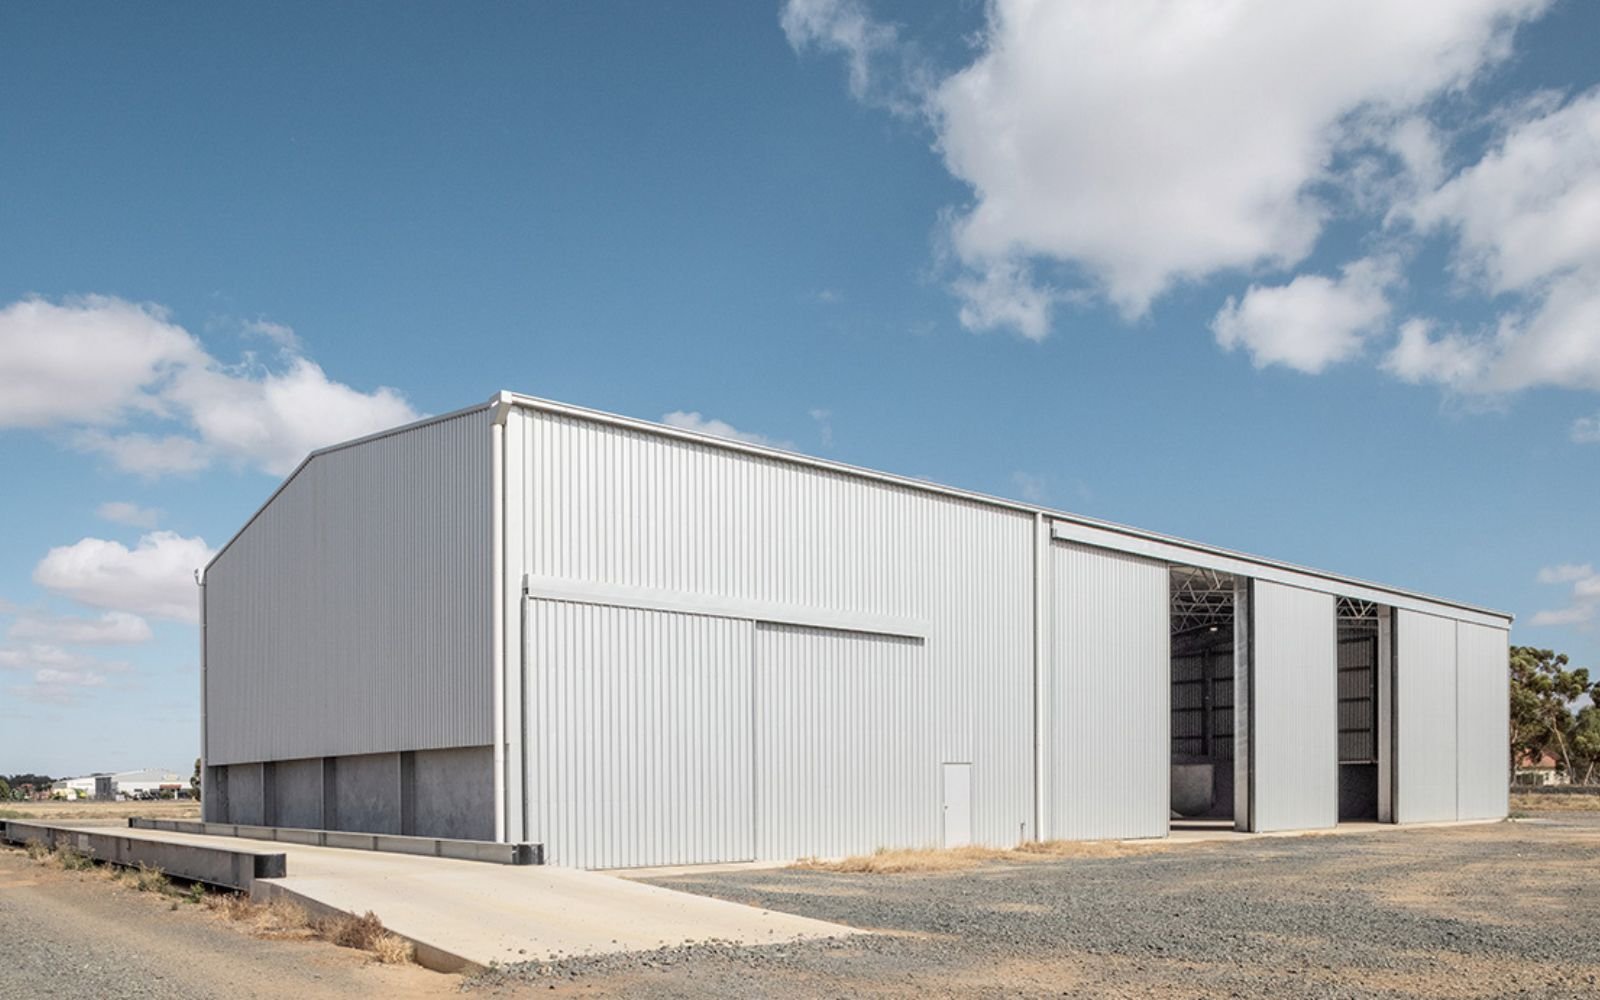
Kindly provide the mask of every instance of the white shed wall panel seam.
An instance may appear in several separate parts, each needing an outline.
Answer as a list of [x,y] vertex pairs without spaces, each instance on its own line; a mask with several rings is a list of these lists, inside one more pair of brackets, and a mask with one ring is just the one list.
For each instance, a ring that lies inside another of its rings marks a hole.
[[545,844],[550,863],[581,867],[629,867],[753,859],[752,624],[714,617],[533,599],[528,607],[532,839]]
[[1398,609],[1395,626],[1395,816],[1398,823],[1456,820],[1457,816],[1457,623],[1445,618]]
[[1509,763],[1509,698],[1508,633],[1504,630],[1457,622],[1457,819],[1500,819],[1508,814]]
[[829,623],[860,615],[878,628],[904,620],[924,629],[938,759],[972,762],[974,840],[1006,846],[1032,834],[1032,516],[830,470],[570,416],[519,408],[509,418],[523,425],[507,439],[519,443],[519,453],[508,457],[508,476],[522,467],[521,522],[507,531],[525,547],[509,557],[513,567],[545,587],[565,585],[683,596],[684,600],[760,618],[762,607],[781,608],[786,616],[819,611]]
[[1261,831],[1328,828],[1338,824],[1338,687],[1335,600],[1327,594],[1256,580],[1253,585],[1251,606],[1253,641],[1252,675],[1254,706],[1250,743],[1254,773],[1254,829]]
[[806,855],[835,857],[864,854],[885,846],[936,846],[939,840],[939,760],[936,737],[935,696],[923,644],[917,640],[787,626],[763,625],[756,628],[757,852],[762,859],[790,859]]
[[207,764],[216,764],[480,745],[491,742],[490,621],[493,586],[490,569],[489,414],[480,410],[315,456],[294,476],[206,572],[205,705]]
[[1141,838],[1166,836],[1170,811],[1170,738],[1169,569],[1162,563],[1083,546],[1055,543],[1052,548],[1049,569],[1051,619],[1048,669],[1046,837],[1053,839]]

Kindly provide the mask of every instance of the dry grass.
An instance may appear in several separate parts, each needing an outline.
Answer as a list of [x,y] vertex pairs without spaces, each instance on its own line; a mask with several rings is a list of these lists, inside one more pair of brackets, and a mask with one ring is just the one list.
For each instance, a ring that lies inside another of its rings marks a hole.
[[170,819],[187,819],[198,820],[200,816],[200,803],[189,800],[151,800],[145,801],[111,802],[80,801],[7,802],[3,809],[3,818],[26,820],[66,820],[82,822],[125,820],[131,816]]
[[375,913],[368,911],[360,917],[342,915],[325,918],[312,923],[318,937],[340,946],[369,952],[376,961],[385,964],[403,964],[412,961],[414,950],[410,942],[387,931]]
[[204,900],[208,907],[226,919],[244,926],[255,936],[272,939],[323,940],[338,946],[368,952],[375,961],[385,964],[403,964],[412,961],[414,949],[410,942],[386,930],[378,917],[370,911],[359,917],[344,914],[312,919],[300,905],[280,897],[261,904],[238,892],[208,895]]
[[1158,841],[1134,843],[1118,841],[1085,842],[1056,840],[1041,842],[1024,842],[1016,847],[1007,849],[986,847],[880,849],[871,854],[831,860],[804,858],[789,867],[798,869],[861,874],[894,874],[961,870],[992,862],[1023,862],[1052,859],[1118,857],[1163,849],[1167,845]]
[[172,892],[172,884],[161,869],[149,866],[141,862],[136,869],[124,869],[124,878],[132,888],[138,891],[166,894]]
[[1589,812],[1600,811],[1600,794],[1545,794],[1522,792],[1513,792],[1510,797],[1510,808],[1513,813],[1546,812]]

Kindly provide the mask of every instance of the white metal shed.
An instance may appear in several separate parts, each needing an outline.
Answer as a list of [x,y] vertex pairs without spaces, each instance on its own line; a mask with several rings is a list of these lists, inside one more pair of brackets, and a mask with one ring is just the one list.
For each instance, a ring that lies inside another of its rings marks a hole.
[[1318,828],[1351,816],[1403,822],[1506,814],[1507,615],[1028,505],[509,393],[485,404],[313,453],[213,560],[204,573],[203,691],[208,820],[543,843],[552,863],[606,867],[841,855],[894,846],[1164,836],[1175,821],[1229,822],[1243,830]]

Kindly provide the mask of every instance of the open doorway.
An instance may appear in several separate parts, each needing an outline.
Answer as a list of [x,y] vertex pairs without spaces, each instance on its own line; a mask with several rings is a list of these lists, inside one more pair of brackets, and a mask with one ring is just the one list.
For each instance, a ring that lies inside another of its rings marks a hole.
[[1171,568],[1170,663],[1171,820],[1173,828],[1214,826],[1231,829],[1234,815],[1235,683],[1235,580],[1230,574],[1189,567]]
[[1336,603],[1337,626],[1339,798],[1338,813],[1339,822],[1377,821],[1380,817],[1380,784],[1379,697],[1381,608],[1372,602],[1340,597]]

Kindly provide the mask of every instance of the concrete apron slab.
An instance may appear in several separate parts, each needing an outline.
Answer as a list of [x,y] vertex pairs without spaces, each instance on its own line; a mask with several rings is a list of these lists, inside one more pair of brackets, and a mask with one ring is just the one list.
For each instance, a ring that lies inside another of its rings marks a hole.
[[372,910],[389,930],[415,944],[419,964],[445,972],[474,971],[488,965],[657,948],[713,940],[750,944],[770,944],[862,933],[855,928],[638,883],[600,873],[548,866],[507,866],[452,859],[355,851],[240,838],[129,829],[119,835],[211,846],[220,841],[248,849],[253,845],[286,854],[287,877],[255,880],[252,897],[291,897],[317,916],[332,911],[360,915]]

